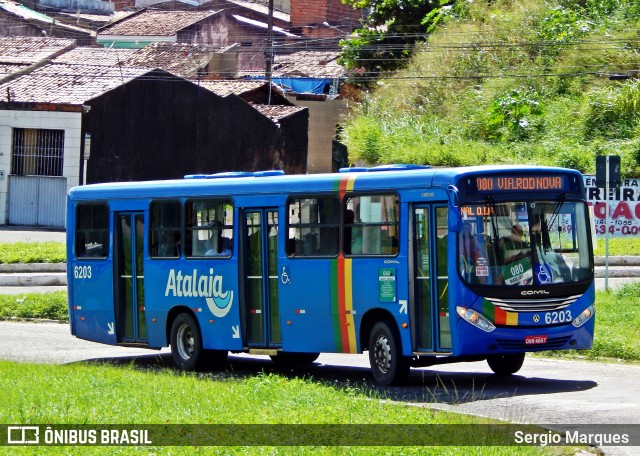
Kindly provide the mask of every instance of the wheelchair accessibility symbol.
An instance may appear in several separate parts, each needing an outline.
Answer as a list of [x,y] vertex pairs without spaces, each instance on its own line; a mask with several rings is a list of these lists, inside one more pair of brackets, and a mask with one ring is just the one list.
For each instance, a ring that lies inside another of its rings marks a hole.
[[286,267],[283,266],[282,268],[282,272],[280,278],[282,284],[285,285],[291,283],[291,281],[287,272]]

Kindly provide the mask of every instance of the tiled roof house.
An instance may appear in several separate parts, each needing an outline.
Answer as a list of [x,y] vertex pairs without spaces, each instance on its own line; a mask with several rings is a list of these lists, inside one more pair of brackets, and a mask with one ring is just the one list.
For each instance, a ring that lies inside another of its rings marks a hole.
[[[225,10],[207,11],[194,10],[184,11],[155,10],[145,9],[98,29],[97,42],[107,47],[116,47],[141,48],[152,42],[163,42],[193,44],[204,44],[226,49],[235,44],[239,45],[237,66],[239,70],[251,69],[264,71],[264,45],[267,35],[266,22],[234,13],[234,8]],[[296,36],[275,25],[273,34],[280,39],[296,38]]]
[[90,48],[76,48],[54,59],[54,63],[85,64],[116,66],[129,66],[147,68],[159,68],[185,78],[198,77],[202,78],[213,77],[233,77],[236,73],[236,45],[223,49],[209,45],[195,45],[179,43],[153,43],[141,49],[131,49],[94,47]]
[[19,72],[27,70],[33,66],[40,64],[45,60],[54,58],[76,47],[75,40],[43,37],[0,37],[0,83],[15,76]]
[[283,169],[288,173],[306,173],[307,127],[307,109],[294,108],[284,112],[263,113],[232,93],[223,97],[163,70],[133,67],[53,63],[39,67],[0,84],[0,169],[7,170],[7,179],[0,179],[0,223],[62,227],[65,222],[65,197],[69,188],[83,183],[178,178],[186,174],[241,170]]
[[222,97],[234,95],[253,105],[280,105],[291,106],[293,105],[276,86],[270,86],[265,80],[255,81],[229,80],[202,80],[197,83],[203,87]]
[[127,65],[132,55],[140,50],[134,49],[125,49],[96,47],[77,47],[52,59],[52,63],[67,64],[78,64],[108,66],[123,66]]
[[222,48],[217,46],[206,44],[172,43],[154,43],[147,46],[130,56],[128,63],[133,66],[142,66],[150,68],[161,68],[185,78],[196,76],[207,79],[208,78],[234,77],[237,73],[237,54],[239,45],[235,44]]
[[211,23],[210,19],[218,13],[217,11],[163,11],[143,9],[120,20],[107,25],[98,30],[97,42],[106,46],[110,46],[130,48],[141,48],[153,42],[176,42],[196,44],[200,43],[211,44],[197,39],[198,34],[204,28]]
[[309,109],[309,144],[307,169],[308,173],[331,172],[348,165],[345,147],[337,142],[336,134],[337,128],[346,112],[346,102],[340,96],[340,87],[346,76],[345,69],[337,63],[338,52],[328,52],[300,51],[292,54],[276,56],[273,68],[273,83],[279,86],[292,103]]

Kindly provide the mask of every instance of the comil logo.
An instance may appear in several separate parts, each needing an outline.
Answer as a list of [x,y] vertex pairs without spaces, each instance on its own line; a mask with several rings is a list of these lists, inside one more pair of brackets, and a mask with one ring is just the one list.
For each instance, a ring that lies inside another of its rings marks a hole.
[[527,290],[521,292],[521,295],[525,296],[530,295],[547,295],[550,293],[546,290]]
[[208,307],[215,317],[221,318],[227,315],[231,308],[233,301],[233,290],[223,290],[223,276],[219,275],[214,275],[214,270],[210,267],[208,276],[201,274],[194,268],[191,274],[185,274],[180,270],[176,272],[174,269],[170,270],[165,291],[165,296],[182,297],[205,298]]
[[40,440],[39,435],[40,430],[38,426],[8,426],[7,431],[8,432],[7,439],[7,443],[10,445],[35,445],[39,444]]

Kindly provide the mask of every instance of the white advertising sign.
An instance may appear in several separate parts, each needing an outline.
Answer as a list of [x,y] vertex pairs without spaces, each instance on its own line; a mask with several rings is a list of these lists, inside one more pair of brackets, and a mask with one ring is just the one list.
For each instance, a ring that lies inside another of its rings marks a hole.
[[[640,178],[624,180],[619,188],[610,188],[608,201],[609,213],[609,232],[612,237],[635,237],[640,236]],[[605,189],[597,187],[595,181],[595,176],[584,176],[584,182],[586,189],[586,196],[589,204],[593,208],[596,237],[604,237],[606,230],[606,212]]]

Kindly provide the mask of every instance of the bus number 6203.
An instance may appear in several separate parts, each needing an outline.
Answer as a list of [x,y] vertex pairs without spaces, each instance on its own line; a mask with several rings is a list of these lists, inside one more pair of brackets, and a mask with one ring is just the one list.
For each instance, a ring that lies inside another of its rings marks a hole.
[[545,314],[545,324],[553,324],[564,323],[572,321],[572,316],[570,310],[565,310],[563,311],[559,311],[549,312]]
[[90,266],[75,266],[74,269],[74,278],[77,279],[91,279],[92,275],[92,267]]

